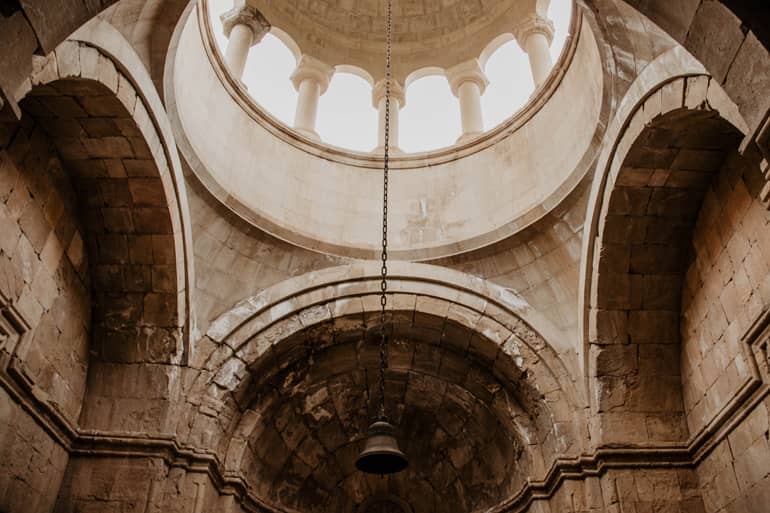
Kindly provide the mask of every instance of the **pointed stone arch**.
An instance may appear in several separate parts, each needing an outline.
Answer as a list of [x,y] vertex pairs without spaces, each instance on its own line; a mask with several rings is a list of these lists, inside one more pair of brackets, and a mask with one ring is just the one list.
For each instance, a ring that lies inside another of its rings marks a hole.
[[615,140],[600,160],[600,169],[607,170],[594,187],[589,215],[594,215],[585,245],[586,306],[587,326],[583,355],[592,415],[593,440],[599,445],[618,443],[641,445],[652,443],[683,443],[688,435],[684,417],[680,371],[679,316],[683,276],[687,268],[688,246],[705,191],[730,151],[737,150],[746,126],[736,107],[707,74],[673,78],[653,88],[629,112]]
[[[241,476],[256,490],[253,502],[269,504],[276,512],[293,505],[279,499],[295,492],[276,490],[272,484],[303,486],[288,463],[295,455],[322,440],[321,454],[333,454],[341,467],[329,470],[344,480],[351,480],[349,490],[363,486],[366,493],[339,506],[341,512],[387,490],[368,488],[360,474],[344,473],[362,438],[375,396],[366,392],[376,358],[376,343],[369,344],[379,323],[379,264],[368,262],[319,271],[284,282],[238,304],[213,322],[194,360],[202,370],[189,395],[191,417],[181,421],[191,427],[190,440],[203,440],[220,453],[227,473]],[[393,342],[387,379],[393,390],[402,390],[405,410],[387,412],[411,430],[417,417],[419,426],[430,424],[425,412],[434,412],[437,418],[447,418],[448,411],[475,411],[476,415],[464,414],[470,439],[483,438],[477,419],[489,419],[489,431],[504,434],[494,440],[510,440],[512,445],[485,452],[483,443],[467,462],[460,457],[454,471],[462,477],[482,454],[509,454],[488,477],[494,486],[476,499],[493,500],[473,507],[489,507],[508,500],[526,485],[526,475],[545,475],[560,455],[579,452],[576,435],[580,428],[581,404],[569,378],[572,362],[567,342],[555,338],[556,331],[515,292],[457,272],[434,266],[397,262],[391,268],[388,324]],[[327,421],[347,426],[333,431],[350,435],[338,447],[324,438],[323,427]],[[417,497],[434,496],[417,485],[403,497],[418,511]],[[276,448],[273,454],[253,453],[256,446]],[[301,407],[317,399],[319,403],[305,413],[296,413]],[[415,469],[414,482],[429,483],[427,477]],[[444,394],[433,396],[437,388],[454,390],[443,400]],[[457,477],[460,489],[469,486],[468,478]],[[334,420],[326,419],[325,410],[334,411]],[[305,394],[303,386],[319,390]],[[267,445],[261,437],[276,438]],[[290,399],[299,393],[300,403]],[[352,397],[350,405],[340,398]],[[284,423],[284,414],[294,419]]]
[[139,86],[127,70],[131,63],[119,62],[95,46],[82,41],[67,40],[46,58],[37,58],[20,107],[46,130],[72,180],[79,199],[91,269],[94,309],[92,350],[108,361],[125,362],[147,361],[168,362],[184,358],[186,354],[184,331],[189,315],[187,247],[189,224],[184,190],[180,187],[181,173],[173,142],[159,124],[156,106],[149,103],[150,94]]

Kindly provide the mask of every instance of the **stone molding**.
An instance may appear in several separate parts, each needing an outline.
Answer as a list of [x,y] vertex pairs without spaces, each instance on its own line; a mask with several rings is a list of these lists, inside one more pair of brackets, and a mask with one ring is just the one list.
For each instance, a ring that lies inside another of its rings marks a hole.
[[489,81],[480,65],[478,59],[471,59],[455,66],[447,70],[446,74],[452,93],[457,97],[459,93],[459,88],[463,83],[471,81],[479,86],[480,94],[484,94]]
[[307,54],[303,54],[295,70],[290,77],[295,89],[299,90],[300,85],[303,81],[308,79],[316,81],[320,86],[320,94],[323,95],[328,88],[330,82],[335,71],[335,68]]
[[[247,511],[257,513],[285,513],[260,500],[251,490],[242,475],[224,470],[223,462],[214,453],[178,443],[173,437],[120,432],[84,431],[73,426],[59,413],[51,409],[36,396],[15,384],[15,377],[0,370],[0,384],[34,419],[60,445],[67,450],[71,458],[107,458],[120,457],[160,459],[170,466],[185,468],[189,471],[206,475],[221,495],[234,495]],[[496,513],[524,512],[535,501],[547,500],[554,496],[560,485],[567,480],[581,480],[602,475],[607,469],[643,470],[677,468],[692,468],[698,464],[739,425],[739,421],[770,394],[770,387],[765,384],[755,389],[735,408],[726,412],[720,424],[689,444],[641,448],[635,447],[604,448],[572,458],[558,458],[548,470],[544,479],[530,481],[518,493],[490,511]]]
[[[71,423],[29,384],[29,380],[13,369],[11,353],[18,352],[22,344],[12,342],[0,347],[0,386],[60,445],[73,457],[96,458],[122,457],[160,459],[170,466],[182,467],[191,472],[206,475],[221,494],[234,495],[247,511],[263,513],[283,513],[257,497],[241,474],[231,469],[213,452],[179,442],[173,435],[145,434],[111,431],[83,430]],[[744,417],[770,394],[766,373],[764,378],[737,394],[713,424],[686,443],[604,448],[572,457],[562,457],[554,461],[541,480],[532,480],[510,498],[490,511],[497,513],[525,511],[534,501],[549,500],[565,480],[579,480],[602,475],[608,469],[644,470],[648,469],[691,468],[697,465],[736,428]],[[770,337],[770,311],[764,311],[742,338],[743,342],[765,358]],[[0,297],[1,329],[4,337],[25,334],[30,330],[23,318],[8,301]],[[229,331],[223,327],[248,317],[248,311],[258,306],[249,300],[220,317],[220,334]],[[284,292],[301,283],[294,279],[273,289],[273,293]],[[469,276],[468,286],[482,288],[493,284],[475,283]]]
[[[406,104],[405,88],[402,83],[394,79],[391,79],[391,99],[398,102],[399,109],[405,108]],[[379,108],[380,101],[385,97],[386,91],[386,79],[381,79],[375,83],[372,89],[372,104],[375,109]]]
[[238,6],[222,14],[220,18],[221,19],[225,36],[229,38],[233,28],[237,25],[244,25],[250,28],[253,34],[252,41],[252,46],[258,44],[262,39],[271,29],[271,25],[261,13],[256,8],[249,6]]
[[526,53],[526,43],[529,37],[534,34],[540,34],[546,37],[549,45],[553,42],[555,32],[555,28],[552,21],[544,17],[538,15],[527,18],[523,21],[513,30],[515,39]]

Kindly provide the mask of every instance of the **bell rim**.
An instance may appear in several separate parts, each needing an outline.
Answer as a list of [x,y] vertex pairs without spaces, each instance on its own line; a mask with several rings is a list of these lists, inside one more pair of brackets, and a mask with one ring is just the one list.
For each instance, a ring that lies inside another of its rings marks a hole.
[[[377,475],[394,474],[402,471],[409,467],[409,462],[404,453],[399,450],[393,451],[372,450],[362,452],[356,459],[355,465],[358,470],[365,473]],[[370,458],[383,455],[392,456],[391,460],[397,460],[398,464],[396,470],[389,470],[384,472],[380,471],[376,471],[366,470],[361,466],[361,462]]]

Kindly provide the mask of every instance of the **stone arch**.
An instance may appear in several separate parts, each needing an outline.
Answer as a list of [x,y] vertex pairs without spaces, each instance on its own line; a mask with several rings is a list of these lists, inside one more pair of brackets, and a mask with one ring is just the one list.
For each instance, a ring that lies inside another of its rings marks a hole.
[[508,43],[516,40],[512,32],[507,32],[499,35],[492,39],[482,51],[478,58],[481,69],[485,69],[490,58],[499,48]]
[[20,107],[47,131],[71,177],[80,200],[87,238],[94,302],[93,348],[102,358],[113,361],[172,361],[185,357],[184,328],[188,320],[188,274],[185,230],[189,230],[184,192],[179,186],[179,161],[156,117],[155,109],[147,103],[148,92],[138,87],[133,77],[126,74],[127,63],[118,62],[96,47],[82,41],[69,40],[58,46],[55,52],[44,58],[38,58]]
[[374,84],[374,80],[371,74],[367,71],[359,66],[346,64],[339,64],[335,66],[335,72],[344,73],[356,76],[367,82],[367,83],[372,88]]
[[298,63],[302,55],[302,50],[292,37],[286,32],[278,27],[272,26],[270,30],[270,33],[280,40],[286,47],[290,50],[294,57],[296,62]]
[[617,443],[642,444],[654,442],[682,443],[687,438],[680,373],[679,317],[682,282],[688,256],[688,243],[706,189],[729,153],[737,149],[745,123],[718,84],[705,74],[673,78],[652,89],[628,113],[611,146],[603,153],[599,169],[607,169],[594,186],[589,216],[594,215],[585,245],[586,269],[587,332],[583,349],[591,403],[593,438],[598,445]]
[[436,66],[428,66],[413,71],[408,74],[405,80],[404,85],[406,91],[411,84],[423,78],[431,76],[446,76],[446,71],[444,68]]
[[[226,473],[242,475],[257,489],[255,500],[274,504],[276,512],[295,503],[281,503],[282,494],[269,486],[272,481],[283,483],[296,482],[284,466],[279,480],[274,473],[263,474],[258,470],[291,460],[306,438],[320,430],[318,418],[274,424],[267,420],[288,415],[283,397],[290,396],[309,383],[342,390],[338,393],[303,394],[301,404],[350,396],[362,403],[343,408],[337,405],[337,411],[359,412],[343,421],[332,421],[353,429],[341,448],[344,468],[348,468],[365,431],[371,397],[355,386],[342,386],[335,380],[367,382],[362,376],[376,359],[376,344],[363,345],[359,342],[374,333],[378,320],[378,265],[374,262],[328,269],[293,279],[245,300],[213,322],[206,337],[207,355],[200,354],[200,366],[205,369],[191,391],[191,404],[195,410],[191,437],[196,440],[215,430],[220,433],[204,441],[222,455]],[[543,476],[559,456],[580,451],[576,444],[581,406],[570,383],[566,363],[541,333],[555,333],[515,292],[446,269],[420,264],[394,263],[392,270],[389,322],[393,344],[388,381],[395,389],[404,375],[414,376],[414,390],[404,384],[404,411],[389,411],[390,415],[404,421],[405,429],[414,429],[414,419],[427,411],[416,407],[416,397],[434,397],[427,391],[416,393],[419,386],[452,388],[451,398],[467,397],[466,406],[491,422],[490,433],[501,429],[512,445],[491,450],[490,454],[510,454],[519,443],[524,456],[517,460],[522,472],[492,472],[488,477],[495,485],[489,495],[474,495],[493,502],[477,505],[489,507],[508,498],[526,485],[526,476]],[[352,504],[337,505],[343,509],[360,505],[370,494],[388,492],[372,486],[351,472],[340,477],[352,481],[346,490],[366,489]],[[255,442],[259,436],[277,436],[276,429],[302,425],[301,432],[265,445]],[[254,447],[276,447],[288,442],[289,451],[255,457]],[[392,483],[390,492],[400,491],[413,499],[423,494]],[[445,416],[442,395],[438,403],[426,408]],[[465,369],[459,382],[452,381],[452,368]],[[471,440],[481,436],[479,426],[468,429]],[[487,383],[487,389],[472,385],[475,378]],[[418,466],[416,481],[428,483]],[[568,357],[563,340],[556,342]],[[444,372],[437,362],[449,362]],[[302,369],[306,362],[311,362],[309,371]],[[430,424],[423,416],[420,425]]]
[[[690,2],[669,2],[665,0],[628,0],[628,4],[640,13],[647,17],[686,49],[702,63],[716,82],[723,86],[753,130],[763,129],[763,125],[767,125],[766,91],[770,82],[766,72],[757,72],[758,69],[766,70],[770,64],[770,54],[767,49],[770,42],[770,32],[767,28],[767,12],[756,2],[744,2],[740,0],[696,1]],[[717,30],[720,34],[719,42],[712,36]],[[588,0],[598,9],[601,2]],[[767,145],[762,150],[767,154]]]

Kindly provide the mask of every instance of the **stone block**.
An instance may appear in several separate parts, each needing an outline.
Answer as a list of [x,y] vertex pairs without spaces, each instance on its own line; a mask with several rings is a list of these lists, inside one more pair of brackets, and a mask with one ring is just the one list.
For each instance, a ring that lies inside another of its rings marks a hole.
[[738,106],[741,113],[748,123],[750,130],[759,125],[770,103],[766,95],[759,92],[770,88],[770,55],[766,49],[753,33],[749,32],[743,41],[730,67],[724,83],[724,90]]
[[722,83],[745,36],[739,19],[721,2],[707,1],[700,4],[686,38],[686,46],[704,65],[717,82]]
[[627,343],[629,340],[628,312],[623,310],[593,310],[589,318],[589,338],[591,343],[602,344],[614,344],[618,343],[623,344]]
[[82,144],[85,148],[88,155],[93,158],[104,158],[108,159],[115,158],[133,158],[134,152],[128,140],[123,137],[102,137],[100,138],[86,138],[81,140]]
[[592,376],[613,376],[620,377],[638,373],[639,363],[638,346],[630,344],[626,345],[616,344],[603,346],[595,345],[591,345],[590,349],[591,357],[591,366],[590,370]]
[[634,344],[677,344],[679,341],[679,315],[676,311],[668,310],[639,310],[630,312],[628,326],[628,333],[631,339]]

